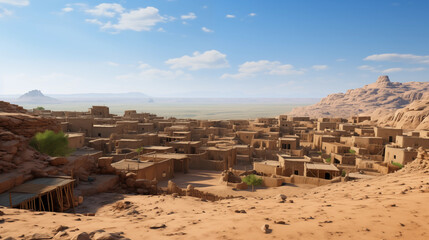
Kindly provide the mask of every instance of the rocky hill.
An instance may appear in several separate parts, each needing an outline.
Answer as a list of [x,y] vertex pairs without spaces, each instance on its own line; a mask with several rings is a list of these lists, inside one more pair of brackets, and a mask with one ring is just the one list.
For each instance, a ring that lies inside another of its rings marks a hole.
[[391,82],[388,76],[380,76],[375,83],[370,84],[360,88],[348,90],[346,93],[338,93],[329,95],[316,104],[304,107],[300,107],[293,109],[290,115],[300,116],[323,117],[349,117],[354,115],[371,114],[376,110],[384,112],[392,112],[405,107],[414,101],[423,99],[429,96],[429,82],[409,82],[403,83],[395,82]]
[[41,103],[58,103],[59,101],[60,100],[50,97],[46,96],[39,90],[32,90],[19,97],[19,98],[15,100],[15,102],[22,103],[32,103],[36,104]]

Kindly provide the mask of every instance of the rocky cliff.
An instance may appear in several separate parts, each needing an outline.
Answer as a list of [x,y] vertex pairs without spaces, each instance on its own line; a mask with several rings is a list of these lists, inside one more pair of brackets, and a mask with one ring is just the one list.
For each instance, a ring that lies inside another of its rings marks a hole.
[[391,126],[404,129],[429,130],[429,97],[425,97],[422,99],[414,101],[405,107],[394,112],[390,114],[383,114],[380,116],[379,112],[382,113],[382,111],[378,111],[374,114],[373,119],[377,119],[377,123],[382,126]]
[[409,82],[405,83],[391,82],[388,76],[380,76],[375,83],[370,84],[360,88],[348,90],[346,93],[338,93],[329,95],[316,104],[304,107],[300,107],[293,109],[290,115],[300,116],[323,117],[349,117],[354,115],[371,114],[376,110],[384,114],[387,112],[393,112],[406,106],[414,101],[423,99],[429,96],[429,82]]
[[22,164],[28,166],[24,167],[20,170],[31,171],[31,168],[27,168],[29,166],[44,167],[45,163],[43,162],[47,157],[37,152],[28,145],[30,138],[34,136],[37,132],[42,132],[48,129],[56,131],[60,130],[60,126],[55,119],[50,119],[32,116],[24,113],[26,111],[21,107],[4,102],[0,102],[0,173],[5,173],[17,168]]
[[27,113],[27,110],[20,106],[8,103],[9,102],[0,101],[0,114],[1,112],[14,113]]

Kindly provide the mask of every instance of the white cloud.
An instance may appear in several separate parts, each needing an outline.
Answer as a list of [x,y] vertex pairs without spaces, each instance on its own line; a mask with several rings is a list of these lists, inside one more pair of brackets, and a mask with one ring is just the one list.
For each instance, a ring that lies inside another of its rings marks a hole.
[[72,12],[74,9],[71,7],[66,7],[61,10],[64,12]]
[[159,32],[166,32],[164,28],[161,27],[156,30]]
[[141,69],[147,69],[152,67],[150,65],[145,63],[139,62],[139,64],[138,68]]
[[375,72],[377,72],[375,67],[374,67],[367,65],[362,65],[357,68],[360,70],[365,70]]
[[388,53],[384,54],[376,54],[368,56],[363,60],[372,61],[385,61],[402,62],[421,63],[425,64],[429,64],[429,56],[422,56],[410,54],[403,54],[391,53]]
[[313,65],[312,68],[313,69],[317,71],[324,70],[328,69],[328,66],[326,65]]
[[192,78],[192,76],[188,74],[181,70],[166,70],[155,68],[145,63],[139,62],[138,69],[140,69],[140,72],[117,76],[116,77],[117,79],[122,80],[143,80],[162,81],[179,80],[177,79],[183,80]]
[[9,16],[13,14],[13,12],[5,8],[0,8],[0,17],[2,17]]
[[103,25],[103,23],[97,19],[85,19],[85,23],[86,22],[99,25]]
[[280,75],[299,75],[304,73],[303,69],[299,70],[295,69],[293,65],[289,64],[282,64],[277,61],[259,60],[261,61],[249,61],[244,63],[239,66],[238,73],[234,74],[225,74],[220,77],[224,79],[227,78],[241,79],[256,76],[257,74]]
[[153,7],[148,7],[144,8],[140,8],[136,10],[132,10],[128,12],[122,13],[120,16],[117,24],[113,24],[110,22],[108,22],[101,28],[106,29],[126,30],[141,31],[149,31],[158,23],[166,21],[166,18],[161,16],[158,9]]
[[424,68],[387,68],[389,69],[385,69],[380,72],[384,73],[388,73],[404,71],[409,72],[414,72],[427,70]]
[[183,20],[193,20],[197,18],[198,17],[194,14],[196,13],[191,12],[186,15],[182,15],[181,18]]
[[98,5],[95,8],[86,10],[86,12],[90,14],[95,16],[108,17],[114,17],[117,15],[115,14],[121,13],[125,10],[120,4],[114,3],[102,3]]
[[205,27],[202,27],[202,31],[209,33],[214,32],[214,31]]
[[121,65],[115,62],[110,61],[106,63],[108,64],[107,65],[114,67]]
[[379,73],[385,73],[402,72],[402,71],[409,72],[413,72],[422,71],[426,70],[426,69],[422,67],[416,68],[403,68],[399,67],[383,69],[380,67],[375,67],[367,65],[361,65],[363,66],[359,66],[358,69],[368,71]]
[[250,13],[249,16],[252,17],[256,16],[256,13]]
[[216,50],[210,50],[203,53],[202,54],[198,52],[194,52],[192,56],[185,55],[179,58],[168,59],[165,64],[171,65],[170,68],[174,69],[178,69],[182,68],[191,70],[208,69],[213,69],[224,68],[229,67],[228,61],[226,59],[226,55]]
[[31,3],[30,2],[29,0],[0,0],[0,3],[13,5],[18,6],[27,6]]
[[226,18],[234,18],[237,16],[230,14],[228,14],[227,13]]

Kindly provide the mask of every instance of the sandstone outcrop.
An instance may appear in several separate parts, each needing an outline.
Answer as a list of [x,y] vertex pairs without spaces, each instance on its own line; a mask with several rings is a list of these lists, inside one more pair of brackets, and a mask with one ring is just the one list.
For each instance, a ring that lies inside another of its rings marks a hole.
[[390,114],[382,116],[378,116],[381,114],[376,113],[373,115],[379,115],[372,118],[374,119],[378,119],[377,124],[384,126],[390,126],[398,128],[406,129],[410,129],[423,130],[429,129],[429,97],[422,98],[424,99],[414,101],[405,107],[394,112]]
[[0,178],[0,192],[4,191],[33,177],[35,173],[45,175],[44,169],[48,165],[47,156],[36,151],[28,145],[30,139],[38,132],[42,132],[48,129],[56,131],[60,130],[60,126],[55,119],[49,119],[28,115],[22,107],[4,102],[0,102],[0,172],[5,178]]
[[9,102],[0,101],[0,112],[4,112],[19,113],[27,113],[27,110],[20,106],[8,103]]
[[294,108],[290,114],[291,115],[300,116],[323,117],[349,117],[355,115],[366,114],[370,114],[377,110],[383,109],[383,113],[390,112],[403,108],[414,101],[423,99],[429,96],[429,82],[409,82],[405,83],[391,82],[387,76],[380,76],[375,83],[366,85],[362,88],[353,89],[349,90],[345,93],[341,93],[331,94],[324,98],[318,103],[310,106]]

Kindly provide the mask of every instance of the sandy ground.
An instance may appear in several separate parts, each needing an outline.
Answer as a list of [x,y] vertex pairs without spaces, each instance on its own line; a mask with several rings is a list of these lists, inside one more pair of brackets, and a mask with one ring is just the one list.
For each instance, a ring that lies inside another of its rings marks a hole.
[[[279,194],[283,194],[291,196],[307,192],[309,188],[310,189],[315,187],[314,185],[298,184],[299,185],[292,184],[288,184],[284,186],[269,188],[255,186],[255,192],[252,192],[250,187],[246,190],[232,190],[232,188],[225,185],[221,185],[220,182],[221,172],[216,171],[198,170],[190,170],[187,174],[179,173],[175,173],[175,177],[171,180],[179,186],[177,187],[186,188],[190,184],[196,188],[202,191],[209,192],[221,196],[234,196],[257,197],[262,197]],[[164,181],[159,183],[158,187],[167,187],[169,181]]]
[[[106,193],[86,198],[84,204],[77,208],[78,214],[32,212],[23,210],[1,208],[4,215],[0,217],[0,236],[4,239],[9,236],[21,239],[31,236],[35,233],[55,235],[53,230],[61,224],[69,228],[62,233],[65,237],[54,239],[70,239],[76,234],[84,231],[89,233],[101,229],[110,233],[119,233],[128,239],[414,239],[429,239],[429,173],[392,174],[371,179],[334,184],[310,189],[301,188],[298,192],[291,190],[300,188],[288,186],[266,190],[261,189],[254,193],[246,192],[245,197],[231,199],[214,202],[205,202],[195,198],[189,197],[123,195],[115,193]],[[207,177],[204,189],[217,188],[209,183],[218,180],[210,178],[211,173],[202,173],[202,177]],[[277,195],[280,191],[288,197],[286,203],[279,203]],[[261,231],[261,225],[268,224],[272,232],[266,234]],[[165,224],[163,228],[151,229],[155,224]],[[95,216],[85,216],[85,213],[95,213]],[[182,179],[184,184],[191,180]],[[282,220],[284,224],[277,224]]]

